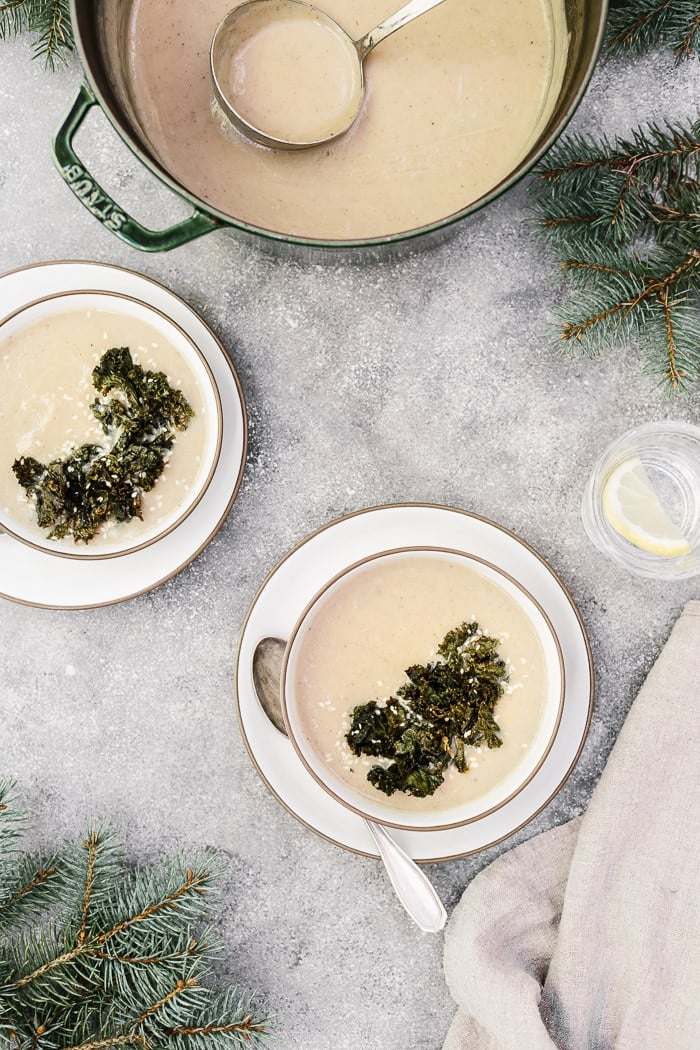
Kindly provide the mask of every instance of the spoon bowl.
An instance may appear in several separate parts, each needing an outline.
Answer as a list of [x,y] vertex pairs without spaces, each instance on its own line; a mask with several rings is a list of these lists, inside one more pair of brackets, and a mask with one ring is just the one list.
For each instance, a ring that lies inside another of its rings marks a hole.
[[[354,124],[362,109],[365,95],[364,62],[377,43],[444,0],[412,0],[356,41],[329,15],[304,0],[248,0],[229,12],[215,30],[210,51],[210,71],[215,98],[231,125],[255,142],[274,149],[299,150],[323,145],[345,134]],[[282,60],[286,65],[284,78],[278,74]]]
[[267,717],[279,732],[286,736],[287,734],[282,713],[280,695],[280,686],[286,643],[281,639],[274,637],[266,637],[259,642],[255,649],[252,664],[253,681],[256,697]]

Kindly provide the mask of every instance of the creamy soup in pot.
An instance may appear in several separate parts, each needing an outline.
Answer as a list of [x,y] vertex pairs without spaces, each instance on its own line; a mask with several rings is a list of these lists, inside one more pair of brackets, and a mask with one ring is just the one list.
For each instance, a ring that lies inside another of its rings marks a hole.
[[[213,99],[208,52],[216,26],[236,2],[229,0],[132,0],[124,50],[129,99],[145,136],[165,168],[189,190],[224,213],[254,225],[287,234],[333,240],[354,240],[394,234],[429,224],[462,209],[495,186],[519,164],[544,126],[555,102],[563,73],[562,51],[566,46],[562,0],[447,0],[379,44],[366,60],[366,96],[360,116],[349,132],[330,144],[301,151],[275,150],[253,144],[231,127]],[[321,7],[356,40],[401,5],[394,0],[325,0]],[[289,73],[282,53],[275,83],[270,86],[272,100]],[[105,36],[116,31],[107,21]]]
[[[27,529],[35,533],[36,541],[59,551],[82,554],[102,554],[118,548],[136,545],[172,524],[191,501],[193,482],[200,476],[209,441],[209,430],[217,421],[208,418],[207,400],[199,380],[179,351],[154,327],[143,320],[107,310],[93,309],[64,312],[30,324],[4,340],[0,329],[0,518],[11,530],[14,524],[23,535]],[[47,530],[38,527],[33,503],[12,472],[12,463],[20,456],[31,456],[45,464],[88,442],[108,449],[112,443],[89,408],[99,395],[92,384],[92,371],[106,350],[115,347],[129,347],[133,360],[147,370],[164,372],[173,388],[181,389],[194,412],[186,430],[178,432],[162,473],[151,490],[142,496],[143,521],[137,517],[127,522],[107,521],[90,542],[77,544],[70,535],[58,540],[47,540]]]
[[[505,780],[521,764],[532,766],[530,751],[542,724],[546,706],[547,674],[543,649],[534,625],[520,602],[463,558],[406,554],[374,561],[340,581],[320,603],[302,635],[295,665],[295,706],[302,731],[314,752],[339,778],[361,794],[396,811],[428,812],[445,810],[481,798]],[[373,700],[384,701],[405,681],[404,668],[436,659],[437,647],[447,632],[465,621],[476,621],[483,632],[499,639],[499,653],[506,663],[508,679],[494,713],[504,742],[500,748],[467,747],[468,771],[462,774],[453,766],[445,772],[445,781],[430,798],[418,798],[397,791],[389,798],[367,781],[367,774],[378,758],[353,755],[345,739],[354,706]]]

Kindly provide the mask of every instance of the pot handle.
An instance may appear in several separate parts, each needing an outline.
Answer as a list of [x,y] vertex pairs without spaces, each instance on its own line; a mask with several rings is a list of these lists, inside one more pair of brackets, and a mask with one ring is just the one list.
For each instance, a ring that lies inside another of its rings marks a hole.
[[105,227],[130,246],[143,251],[157,252],[169,250],[223,226],[219,220],[196,208],[192,215],[180,223],[159,231],[150,230],[132,218],[108,195],[83,166],[73,148],[73,138],[92,106],[97,105],[98,101],[89,84],[83,81],[74,103],[53,140],[53,156],[55,164],[69,187],[81,202]]

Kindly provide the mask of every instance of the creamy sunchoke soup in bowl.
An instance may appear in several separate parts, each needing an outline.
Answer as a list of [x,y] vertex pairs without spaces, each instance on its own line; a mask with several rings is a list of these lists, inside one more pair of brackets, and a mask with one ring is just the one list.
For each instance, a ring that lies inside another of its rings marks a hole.
[[182,524],[204,495],[218,462],[223,432],[221,401],[214,377],[200,350],[177,324],[152,306],[124,295],[92,290],[57,294],[30,303],[0,322],[0,529],[19,540],[53,555],[72,558],[109,558],[147,547]]
[[[254,235],[260,244],[343,250],[399,244],[441,231],[493,200],[526,172],[553,142],[574,111],[588,82],[601,45],[608,0],[488,0],[446,0],[380,44],[366,59],[366,93],[359,116],[347,134],[320,146],[293,151],[260,146],[233,128],[217,101],[210,71],[210,51],[217,26],[241,0],[71,0],[78,49],[89,80],[55,140],[56,161],[67,182],[100,221],[135,246],[151,250],[169,247],[223,226]],[[73,150],[72,136],[92,105],[102,106],[118,132],[150,169],[196,207],[192,217],[165,231],[143,230],[95,183]],[[295,70],[309,70],[298,52],[308,46],[289,23],[261,48],[248,48],[230,73],[257,114],[283,105],[282,119],[314,126],[316,107],[338,93],[336,59],[327,60],[329,83],[322,90],[294,83]],[[398,0],[319,0],[315,5],[357,40],[401,6]]]
[[325,586],[309,603],[292,631],[285,653],[281,686],[282,707],[288,734],[303,764],[320,785],[344,806],[374,821],[411,830],[437,830],[469,823],[501,807],[527,785],[544,762],[558,730],[564,698],[564,672],[560,645],[548,619],[536,601],[514,579],[482,559],[454,550],[420,547],[386,551],[349,567]]

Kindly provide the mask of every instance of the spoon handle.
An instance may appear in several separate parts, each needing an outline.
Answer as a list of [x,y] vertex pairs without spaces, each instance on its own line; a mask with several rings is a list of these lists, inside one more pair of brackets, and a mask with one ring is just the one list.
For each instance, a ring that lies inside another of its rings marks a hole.
[[365,819],[366,824],[375,842],[397,896],[404,908],[421,930],[434,933],[444,928],[447,916],[446,912],[432,884],[421,869],[395,841],[382,826]]
[[366,56],[377,44],[409,22],[443,2],[443,0],[409,0],[411,1],[371,30],[362,38],[354,43],[361,62]]

